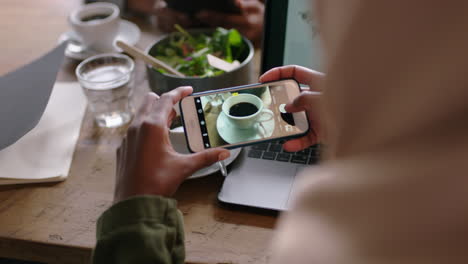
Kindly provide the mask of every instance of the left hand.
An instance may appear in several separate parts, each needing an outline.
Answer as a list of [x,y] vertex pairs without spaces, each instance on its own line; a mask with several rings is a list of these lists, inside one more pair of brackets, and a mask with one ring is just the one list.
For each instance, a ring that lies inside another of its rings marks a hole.
[[184,28],[188,28],[194,26],[195,22],[186,14],[173,9],[168,7],[165,1],[160,0],[156,4],[154,13],[156,16],[158,26],[162,31],[167,32],[171,32],[175,30],[174,25],[178,24]]
[[185,28],[193,26],[194,24],[193,20],[186,14],[179,12],[168,7],[166,1],[160,0],[127,0],[127,6],[129,10],[136,11],[143,14],[150,15],[155,15],[159,28],[165,32],[170,32],[174,31],[174,25],[178,24]]
[[154,195],[169,196],[173,195],[184,180],[195,172],[214,163],[228,158],[230,154],[228,150],[220,148],[209,149],[193,154],[179,154],[172,147],[169,136],[169,127],[176,113],[172,107],[184,97],[192,93],[192,87],[180,87],[172,91],[164,94],[159,98],[155,93],[149,93],[146,97],[144,102],[127,133],[121,145],[117,151],[117,180],[114,201],[117,202],[138,195]]
[[219,26],[227,28],[227,29],[234,28],[240,31],[240,33],[255,43],[260,41],[263,29],[264,5],[260,0],[235,0],[235,2],[241,11],[241,14],[227,14],[209,10],[205,10],[198,13],[195,17],[201,22],[213,27]]

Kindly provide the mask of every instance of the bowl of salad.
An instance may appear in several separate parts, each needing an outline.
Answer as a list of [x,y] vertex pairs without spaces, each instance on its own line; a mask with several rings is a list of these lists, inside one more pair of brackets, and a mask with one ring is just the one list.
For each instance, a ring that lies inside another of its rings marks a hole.
[[150,88],[158,94],[161,94],[181,86],[192,86],[195,92],[211,90],[246,84],[252,81],[252,73],[254,50],[252,43],[235,29],[223,29],[225,28],[184,30],[182,27],[176,26],[177,32],[174,32],[155,42],[147,48],[146,53],[164,62],[184,75],[184,77],[177,76],[169,73],[161,68],[157,68],[147,65],[147,71]]

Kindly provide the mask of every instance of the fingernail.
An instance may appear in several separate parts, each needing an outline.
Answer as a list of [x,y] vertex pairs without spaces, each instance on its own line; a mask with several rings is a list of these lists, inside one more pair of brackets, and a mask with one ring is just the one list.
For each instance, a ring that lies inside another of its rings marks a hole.
[[223,151],[223,152],[219,154],[218,159],[218,161],[221,161],[226,159],[230,156],[230,152],[228,151]]

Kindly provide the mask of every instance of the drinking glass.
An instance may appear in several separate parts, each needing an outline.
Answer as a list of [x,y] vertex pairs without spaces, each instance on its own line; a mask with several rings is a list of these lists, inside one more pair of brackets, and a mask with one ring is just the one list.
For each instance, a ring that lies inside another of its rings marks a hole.
[[110,128],[120,126],[126,124],[132,119],[134,111],[132,100],[134,76],[134,63],[132,59],[125,55],[112,53],[97,55],[89,58],[80,63],[76,69],[76,75],[81,85],[88,100],[90,109],[92,110],[95,116],[95,120],[98,126]]

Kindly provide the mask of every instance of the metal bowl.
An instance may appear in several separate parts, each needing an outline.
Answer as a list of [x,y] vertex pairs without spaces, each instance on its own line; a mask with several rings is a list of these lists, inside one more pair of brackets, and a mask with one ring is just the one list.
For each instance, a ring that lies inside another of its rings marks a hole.
[[[242,57],[244,58],[239,67],[230,72],[227,72],[218,76],[201,78],[199,77],[178,77],[178,76],[161,73],[149,65],[146,66],[150,89],[158,94],[161,94],[167,92],[180,86],[192,86],[195,92],[199,92],[247,84],[252,82],[252,72],[254,52],[254,48],[251,42],[247,38],[243,37],[244,42],[248,48],[244,53]],[[160,45],[168,41],[168,36],[167,36],[157,41],[146,49],[147,54],[154,56],[158,45]],[[212,34],[215,29],[197,29],[188,31],[194,35],[203,33],[206,34]]]

